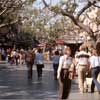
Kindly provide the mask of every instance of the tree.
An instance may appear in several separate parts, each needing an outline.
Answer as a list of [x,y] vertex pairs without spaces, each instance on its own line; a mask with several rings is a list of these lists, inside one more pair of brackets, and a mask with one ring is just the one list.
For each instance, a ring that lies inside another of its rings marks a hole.
[[17,14],[19,9],[21,9],[22,5],[22,1],[20,0],[15,0],[17,1],[13,0],[0,0],[0,6],[1,4],[0,9],[0,27],[2,27],[10,25],[16,23],[18,21],[17,18],[18,17]]
[[31,4],[29,3],[33,4],[31,3],[35,1],[36,0],[0,0],[0,28],[6,26],[11,25],[18,22],[20,17],[20,14],[21,10],[24,10],[25,6]]
[[[20,39],[22,42],[26,39],[26,35],[27,37],[28,35],[24,34],[23,33],[23,37],[22,35],[20,31],[20,28],[22,24],[23,18],[21,15],[24,10],[25,10],[27,6],[31,6],[35,0],[0,0],[0,40],[2,41],[0,41],[2,44],[5,43],[9,44],[9,43],[13,45],[20,41]],[[22,37],[24,38],[21,40],[21,36]],[[31,37],[30,35],[29,33],[29,38],[30,37]],[[4,31],[6,32],[3,32]]]
[[[45,6],[46,7],[50,10],[56,13],[57,14],[63,14],[61,15],[66,16],[70,18],[76,26],[77,26],[81,29],[88,33],[92,38],[96,40],[96,36],[95,33],[100,30],[93,31],[91,27],[88,25],[84,24],[84,20],[86,17],[90,17],[85,15],[89,15],[87,13],[92,11],[93,9],[98,8],[99,10],[100,6],[98,3],[99,3],[99,0],[87,0],[87,2],[84,2],[84,4],[82,8],[81,9],[79,8],[78,10],[79,4],[80,3],[76,1],[78,0],[66,0],[66,1],[61,3],[60,6],[56,5],[58,6],[53,6],[53,7],[47,4],[48,3],[44,0],[42,0]],[[89,19],[92,21],[94,20]],[[84,17],[83,19],[81,18]]]

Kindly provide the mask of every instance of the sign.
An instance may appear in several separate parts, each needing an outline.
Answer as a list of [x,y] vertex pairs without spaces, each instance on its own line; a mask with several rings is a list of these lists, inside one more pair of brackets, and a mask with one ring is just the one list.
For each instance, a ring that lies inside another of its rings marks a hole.
[[64,40],[58,40],[57,39],[56,44],[64,44]]

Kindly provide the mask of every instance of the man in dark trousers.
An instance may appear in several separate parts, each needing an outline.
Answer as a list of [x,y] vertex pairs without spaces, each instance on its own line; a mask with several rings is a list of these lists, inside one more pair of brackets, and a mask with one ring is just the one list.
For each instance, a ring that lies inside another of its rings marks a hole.
[[32,79],[32,70],[34,62],[34,52],[33,54],[32,50],[28,50],[25,57],[26,62],[28,70],[28,79]]

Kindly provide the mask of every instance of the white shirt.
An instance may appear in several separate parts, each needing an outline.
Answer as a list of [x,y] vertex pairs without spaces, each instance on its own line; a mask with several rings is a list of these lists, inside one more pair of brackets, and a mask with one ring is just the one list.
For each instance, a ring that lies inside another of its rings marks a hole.
[[[88,65],[89,61],[89,58],[88,58],[90,55],[84,51],[80,51],[80,52],[76,54],[76,56],[78,59],[78,65]],[[87,57],[86,58],[86,56],[87,56]]]
[[69,57],[66,55],[60,57],[59,65],[63,68],[69,68],[72,62],[72,57]]
[[44,58],[42,53],[36,53],[35,58],[35,62],[34,60],[35,64],[43,64],[43,59],[44,61],[43,57]]
[[92,68],[94,68],[98,66],[100,66],[100,55],[99,57],[97,56],[91,56],[90,59],[90,64]]
[[58,72],[58,76],[59,76],[62,68],[64,69],[68,69],[72,63],[72,57],[69,57],[66,55],[62,56],[61,55],[59,62]]
[[78,60],[78,65],[88,65],[89,59],[89,58],[84,57],[80,57]]
[[16,51],[12,51],[11,54],[12,58],[14,56],[16,56]]

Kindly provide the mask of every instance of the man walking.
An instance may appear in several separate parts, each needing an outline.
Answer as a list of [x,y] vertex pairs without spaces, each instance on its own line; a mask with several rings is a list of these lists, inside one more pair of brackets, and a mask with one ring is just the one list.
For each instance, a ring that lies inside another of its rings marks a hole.
[[78,48],[80,49],[80,52],[75,56],[78,57],[78,77],[79,87],[80,93],[83,93],[87,91],[86,77],[86,72],[88,71],[89,67],[89,57],[88,53],[86,53],[83,47]]
[[32,79],[32,70],[34,62],[34,55],[32,51],[33,50],[28,50],[26,54],[26,58],[25,56],[26,60],[25,58],[28,70],[28,79]]

